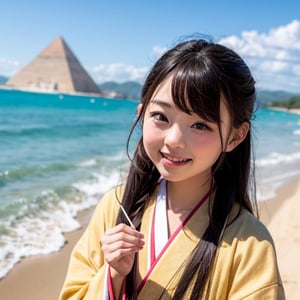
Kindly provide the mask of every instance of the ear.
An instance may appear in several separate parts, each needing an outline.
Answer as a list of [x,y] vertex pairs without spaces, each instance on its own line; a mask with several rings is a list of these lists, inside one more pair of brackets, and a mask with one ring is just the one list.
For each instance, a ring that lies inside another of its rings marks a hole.
[[246,137],[249,130],[249,124],[248,122],[244,122],[239,128],[233,128],[229,138],[229,141],[226,147],[225,152],[229,152],[236,148],[245,138]]
[[143,106],[140,102],[140,104],[138,104],[137,109],[137,116],[139,117],[140,116],[142,111]]

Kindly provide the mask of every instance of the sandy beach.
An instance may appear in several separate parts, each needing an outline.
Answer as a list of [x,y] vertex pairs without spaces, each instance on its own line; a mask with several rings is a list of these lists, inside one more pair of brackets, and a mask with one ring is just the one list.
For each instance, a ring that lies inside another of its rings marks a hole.
[[267,226],[273,237],[276,247],[280,271],[286,294],[286,299],[300,299],[300,280],[299,276],[300,254],[300,219],[298,214],[300,206],[300,177],[293,182],[279,189],[277,195],[274,199],[261,203],[261,219]]
[[55,253],[43,256],[31,257],[25,259],[18,263],[8,275],[0,281],[0,299],[11,300],[42,300],[57,300],[65,277],[71,252],[75,244],[84,231],[93,212],[94,208],[90,208],[92,209],[83,211],[78,215],[78,219],[82,225],[81,229],[70,233],[65,234],[67,242],[60,252]]
[[[300,254],[300,239],[299,235],[300,227],[300,219],[298,215],[300,208],[300,177],[277,191],[277,196],[273,199],[260,203],[260,207],[261,219],[268,227],[274,239],[277,251],[280,270],[282,278],[284,283],[287,299],[300,299],[300,281],[299,276]],[[57,299],[66,273],[70,253],[75,243],[81,235],[92,213],[93,209],[80,213],[78,218],[83,227],[78,231],[66,234],[67,244],[60,252],[45,256],[33,257],[25,259],[17,265],[5,278],[0,281],[0,299],[19,300],[23,299],[38,300],[53,300]]]

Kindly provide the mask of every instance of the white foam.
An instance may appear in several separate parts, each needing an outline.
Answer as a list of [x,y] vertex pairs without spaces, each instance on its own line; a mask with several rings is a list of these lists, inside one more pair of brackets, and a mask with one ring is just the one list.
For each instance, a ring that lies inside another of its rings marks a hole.
[[270,189],[259,187],[258,189],[257,187],[256,195],[257,201],[265,201],[274,198],[276,195],[276,189],[272,188]]
[[127,161],[127,155],[126,153],[122,151],[122,152],[117,153],[112,156],[109,157],[110,161]]
[[97,160],[95,159],[91,159],[83,161],[78,164],[79,167],[88,167],[97,165]]
[[114,172],[111,174],[106,176],[106,175],[95,173],[93,173],[93,179],[79,182],[72,185],[74,187],[79,191],[84,193],[85,194],[89,197],[96,195],[102,194],[119,183],[120,178],[120,174],[118,172]]
[[52,211],[39,211],[39,217],[26,217],[19,221],[13,220],[15,221],[8,220],[6,226],[5,226],[9,232],[9,235],[1,235],[0,262],[0,278],[6,275],[9,270],[22,258],[34,255],[43,254],[47,254],[58,251],[65,243],[65,239],[62,233],[67,230],[71,231],[79,228],[80,224],[73,217],[73,216],[66,211],[60,210],[54,210]]
[[287,154],[283,154],[275,152],[272,152],[266,157],[259,159],[256,161],[256,165],[261,167],[264,166],[273,165],[277,165],[283,163],[289,163],[298,160],[300,160],[300,152],[296,152]]
[[[78,212],[91,207],[97,204],[102,194],[114,186],[119,183],[120,176],[118,172],[114,172],[106,175],[94,173],[92,179],[79,182],[73,184],[77,191],[77,196],[70,200],[62,199],[52,190],[43,191],[40,195],[49,199],[46,210],[39,210],[35,215],[24,217],[19,220],[17,216],[8,218],[2,224],[10,233],[1,235],[0,246],[0,278],[5,276],[21,258],[41,254],[47,254],[58,251],[62,248],[65,243],[65,239],[62,233],[73,231],[79,228],[81,224],[75,219]],[[20,216],[26,215],[26,205],[20,207]],[[19,203],[26,203],[26,199],[19,199]]]
[[1,174],[0,172],[0,177],[5,177],[9,175],[9,172],[10,171],[7,170],[3,171]]
[[[256,169],[257,189],[257,200],[262,201],[267,200],[275,197],[277,189],[289,182],[294,178],[300,175],[300,169],[294,166],[294,168],[291,168],[291,165],[286,164],[279,167],[277,166],[274,168],[266,166],[260,167]],[[280,171],[283,166],[284,172]]]
[[300,135],[300,129],[296,129],[298,130],[294,130],[293,133],[295,135]]

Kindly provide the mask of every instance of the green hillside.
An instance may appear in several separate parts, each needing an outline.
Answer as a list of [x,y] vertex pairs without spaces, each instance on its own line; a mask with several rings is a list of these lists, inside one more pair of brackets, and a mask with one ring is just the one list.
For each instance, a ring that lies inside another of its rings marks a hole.
[[140,98],[142,85],[137,82],[133,81],[130,81],[122,83],[118,83],[113,81],[108,81],[110,82],[105,82],[101,84],[98,84],[99,87],[101,91],[106,92],[115,92],[120,94],[124,96],[122,97],[126,99],[139,100]]
[[[116,92],[124,95],[124,98],[130,99],[139,100],[141,96],[142,85],[137,82],[130,81],[123,83],[118,83],[113,81],[109,81],[98,85],[102,91],[111,92]],[[257,101],[260,106],[267,106],[276,101],[292,98],[295,94],[283,91],[275,91],[263,90],[257,89]]]
[[297,108],[298,110],[300,107],[300,96],[294,96],[290,98],[289,98],[286,100],[280,101],[276,101],[272,102],[271,106],[276,107],[283,107],[289,109]]
[[276,101],[284,101],[296,95],[292,93],[283,91],[276,91],[262,90],[258,89],[257,92],[257,101],[259,106],[269,106]]

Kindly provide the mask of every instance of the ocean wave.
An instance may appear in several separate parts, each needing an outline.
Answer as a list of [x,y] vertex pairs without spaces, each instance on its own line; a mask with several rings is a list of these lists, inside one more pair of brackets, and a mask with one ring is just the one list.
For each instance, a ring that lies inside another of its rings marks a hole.
[[94,173],[93,174],[92,179],[78,182],[71,185],[76,189],[76,190],[83,193],[89,197],[92,197],[96,195],[103,194],[108,189],[113,187],[121,183],[121,174],[118,172],[113,172],[109,175]]
[[295,135],[300,135],[300,129],[296,129],[298,130],[294,130],[293,133]]
[[[294,178],[298,177],[300,174],[300,170],[298,169],[296,170],[285,170],[285,172],[274,174],[267,176],[258,176],[257,189],[256,193],[257,192],[256,196],[258,201],[263,201],[268,200],[276,196],[276,190],[292,180]],[[269,173],[266,169],[264,173]]]
[[62,196],[56,190],[44,190],[37,198],[33,200],[21,198],[12,203],[1,208],[0,215],[0,278],[4,277],[20,259],[33,255],[46,254],[58,251],[64,246],[65,242],[64,233],[78,229],[80,225],[76,219],[78,212],[96,205],[103,193],[120,183],[120,173],[115,171],[109,174],[102,174],[94,173],[89,180],[78,181],[72,185],[70,193]]
[[295,177],[296,178],[300,176],[300,152],[295,152],[283,154],[283,153],[274,152],[266,156],[261,159],[257,160],[255,169],[257,186],[257,199],[262,201],[270,199],[274,197],[277,193],[277,189],[292,181]]
[[300,152],[296,152],[287,154],[278,153],[276,152],[272,152],[267,156],[256,161],[256,165],[260,167],[264,166],[273,165],[277,165],[283,163],[289,163],[300,160]]
[[82,160],[77,163],[76,162],[76,167],[81,168],[90,168],[101,167],[99,168],[109,165],[111,169],[112,168],[119,169],[123,169],[123,166],[127,166],[128,164],[128,158],[126,152],[127,151],[119,151],[115,153],[111,153],[110,155],[105,154],[97,156],[98,157],[89,158],[85,160]]
[[[108,124],[104,124],[100,122],[96,122],[81,124],[80,123],[76,124],[75,120],[71,120],[70,123],[63,122],[62,124],[58,119],[57,122],[58,123],[46,125],[42,124],[35,127],[31,126],[27,127],[16,127],[16,126],[9,128],[2,128],[0,131],[0,137],[6,138],[27,137],[35,138],[48,136],[47,137],[67,136],[71,134],[72,136],[75,135],[79,136],[89,134],[87,135],[93,134],[94,131],[99,131],[103,130],[104,126],[108,128]],[[117,127],[113,125],[111,125],[108,129],[112,130]]]
[[95,166],[99,164],[99,161],[97,159],[93,158],[91,159],[85,160],[78,163],[77,166],[80,167],[90,167]]
[[71,169],[75,167],[74,166],[70,164],[60,163],[51,163],[53,164],[45,165],[35,165],[21,166],[17,168],[9,170],[5,170],[0,173],[0,185],[2,181],[2,185],[5,181],[11,181],[24,179],[24,178],[33,176],[44,177],[48,176],[49,173],[56,172],[66,171]]
[[7,170],[3,170],[5,171],[0,172],[0,181],[1,183],[1,178],[3,178],[3,179],[7,177],[9,175],[9,171]]
[[38,216],[30,216],[15,220],[10,219],[5,222],[2,222],[2,226],[5,226],[6,230],[6,234],[1,233],[0,262],[0,278],[6,275],[9,270],[21,259],[30,256],[40,254],[48,254],[59,250],[65,243],[63,232],[74,230],[80,227],[80,225],[74,218],[70,210],[64,210],[62,204],[53,209],[48,211],[40,211]]

